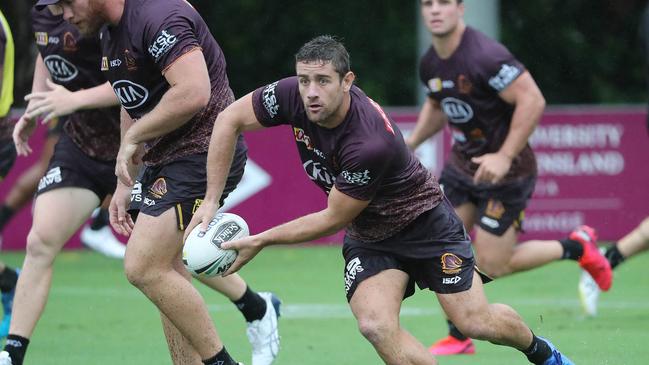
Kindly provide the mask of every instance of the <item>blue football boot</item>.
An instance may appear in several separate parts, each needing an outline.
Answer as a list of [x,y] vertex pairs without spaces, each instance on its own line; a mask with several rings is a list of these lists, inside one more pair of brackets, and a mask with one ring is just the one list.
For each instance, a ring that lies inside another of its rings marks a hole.
[[542,364],[544,365],[576,365],[558,350],[548,339],[541,337],[538,338],[542,340],[547,343],[550,348],[552,352],[551,356]]

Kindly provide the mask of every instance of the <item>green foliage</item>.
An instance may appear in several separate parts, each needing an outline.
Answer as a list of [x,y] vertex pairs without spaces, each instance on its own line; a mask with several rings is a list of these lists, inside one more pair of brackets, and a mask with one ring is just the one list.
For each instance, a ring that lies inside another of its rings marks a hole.
[[581,103],[619,103],[642,102],[646,100],[647,86],[646,62],[639,35],[640,18],[646,1],[627,0],[623,1],[596,0],[584,2],[575,2],[554,0],[532,1],[501,0],[502,42],[529,68],[550,104]]

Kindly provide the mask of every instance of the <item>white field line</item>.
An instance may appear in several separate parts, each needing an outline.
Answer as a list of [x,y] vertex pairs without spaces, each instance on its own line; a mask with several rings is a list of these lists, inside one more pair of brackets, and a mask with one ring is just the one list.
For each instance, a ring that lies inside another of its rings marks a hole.
[[[281,309],[283,318],[296,319],[315,318],[351,318],[352,314],[347,304],[292,303],[283,303]],[[124,297],[135,298],[143,295],[133,288],[98,288],[67,286],[56,286],[51,289],[51,294],[68,297],[72,296],[83,297],[90,296],[113,297]],[[580,309],[580,301],[576,299],[541,298],[537,299],[528,299],[506,300],[502,302],[515,307],[534,307]],[[433,295],[431,293],[431,307],[421,307],[410,305],[406,301],[401,311],[401,316],[408,317],[422,317],[442,314]],[[613,309],[617,310],[632,309],[649,310],[649,301],[628,301],[612,298],[600,301],[599,308]],[[234,305],[208,304],[208,309],[212,312],[229,312],[237,310]]]

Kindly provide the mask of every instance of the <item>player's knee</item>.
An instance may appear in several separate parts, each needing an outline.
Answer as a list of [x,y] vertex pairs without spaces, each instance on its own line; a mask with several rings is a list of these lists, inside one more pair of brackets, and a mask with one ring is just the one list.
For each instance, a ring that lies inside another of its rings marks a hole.
[[489,339],[490,330],[488,321],[487,321],[479,315],[474,315],[465,318],[467,319],[462,320],[457,323],[454,320],[454,324],[462,334],[466,336],[474,339],[481,340]]
[[26,254],[30,259],[30,261],[38,261],[47,264],[51,264],[54,260],[55,257],[59,250],[55,248],[56,244],[50,241],[47,235],[35,230],[31,230],[28,235],[27,239]]
[[391,323],[390,321],[375,317],[369,318],[358,318],[358,326],[359,330],[364,337],[373,344],[380,344],[388,339],[392,338],[398,329],[396,325]]
[[129,282],[135,287],[140,288],[145,287],[150,280],[150,274],[147,269],[143,262],[138,260],[125,258],[124,263],[124,268],[126,277]]

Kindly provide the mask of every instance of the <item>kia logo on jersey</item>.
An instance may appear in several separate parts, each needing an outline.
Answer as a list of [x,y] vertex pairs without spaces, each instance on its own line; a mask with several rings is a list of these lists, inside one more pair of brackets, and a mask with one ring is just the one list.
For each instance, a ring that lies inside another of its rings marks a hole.
[[54,81],[62,82],[66,82],[71,80],[75,78],[78,74],[78,70],[76,66],[67,60],[60,56],[56,55],[49,55],[44,58],[44,62],[52,77]]
[[473,110],[469,104],[459,99],[451,97],[447,97],[442,100],[441,105],[442,109],[449,119],[451,123],[465,123],[471,120],[473,116]]
[[131,109],[136,108],[142,105],[147,101],[149,93],[147,89],[140,85],[135,83],[128,80],[117,80],[112,86],[122,106],[126,109]]

